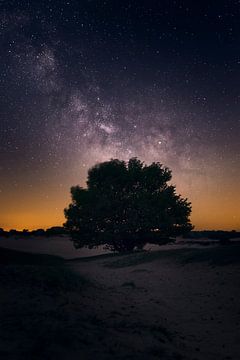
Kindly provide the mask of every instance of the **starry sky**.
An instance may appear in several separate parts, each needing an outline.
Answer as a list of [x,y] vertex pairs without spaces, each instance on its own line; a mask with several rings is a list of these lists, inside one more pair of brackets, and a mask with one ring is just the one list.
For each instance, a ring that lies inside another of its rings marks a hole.
[[171,168],[177,191],[192,202],[192,222],[196,229],[240,229],[240,140],[240,1],[141,1],[65,0],[19,1],[0,1],[0,228],[30,229],[60,225],[64,222],[63,209],[70,201],[70,186],[78,184],[84,186],[88,168],[98,162],[112,158],[127,159],[136,156],[147,163],[158,161]]

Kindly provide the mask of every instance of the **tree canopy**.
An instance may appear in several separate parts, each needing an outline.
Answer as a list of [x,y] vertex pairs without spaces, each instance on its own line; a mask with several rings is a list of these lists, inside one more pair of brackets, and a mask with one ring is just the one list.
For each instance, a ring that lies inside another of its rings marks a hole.
[[135,157],[126,162],[115,159],[98,164],[89,169],[86,189],[76,185],[71,188],[72,202],[64,211],[66,219],[65,226],[70,232],[76,248],[86,246],[90,248],[100,245],[107,245],[110,249],[118,251],[132,251],[135,247],[142,248],[147,242],[162,244],[169,241],[169,237],[184,234],[193,228],[190,222],[191,205],[188,201],[176,193],[175,186],[166,184],[172,179],[171,170],[158,162],[147,165]]

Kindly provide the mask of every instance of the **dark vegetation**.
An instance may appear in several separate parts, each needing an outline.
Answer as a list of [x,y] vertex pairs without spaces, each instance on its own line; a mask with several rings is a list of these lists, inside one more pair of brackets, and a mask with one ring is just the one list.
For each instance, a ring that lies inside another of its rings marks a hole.
[[132,158],[127,163],[116,159],[98,164],[88,171],[87,188],[76,186],[71,188],[72,202],[65,211],[66,220],[65,227],[70,233],[76,247],[88,246],[90,248],[100,245],[107,245],[109,249],[120,252],[131,251],[135,248],[141,249],[147,243],[165,244],[173,237],[187,233],[192,229],[189,217],[191,212],[191,204],[176,193],[175,186],[167,184],[171,179],[171,171],[159,163],[152,163],[149,167],[136,158]]
[[14,278],[15,286],[19,282],[23,281],[25,285],[29,282],[30,288],[36,287],[40,292],[43,288],[51,292],[56,291],[66,291],[79,289],[84,285],[88,283],[87,281],[65,266],[65,260],[58,256],[42,254],[35,254],[2,248],[0,248],[0,280],[1,284],[7,283],[10,277]]
[[[80,296],[88,288],[92,286],[90,282],[73,271],[64,264],[64,259],[56,256],[26,253],[0,248],[0,306],[1,310],[0,323],[0,358],[7,360],[24,360],[57,359],[68,358],[67,353],[62,352],[69,347],[69,352],[74,345],[71,339],[74,334],[69,323],[68,314],[65,308],[72,296]],[[75,331],[82,330],[76,327]]]
[[210,240],[217,240],[221,243],[223,244],[225,243],[229,243],[230,240],[239,239],[240,237],[240,232],[234,231],[236,230],[228,231],[216,230],[208,231],[210,230],[207,230],[203,231],[192,231],[188,234],[183,236],[193,240],[197,240],[199,239],[206,238]]
[[0,236],[5,237],[15,236],[28,237],[32,236],[41,237],[42,237],[63,236],[68,234],[67,230],[63,227],[59,226],[55,226],[45,230],[43,229],[38,229],[30,231],[27,229],[20,231],[13,229],[6,231],[4,229],[0,228]]

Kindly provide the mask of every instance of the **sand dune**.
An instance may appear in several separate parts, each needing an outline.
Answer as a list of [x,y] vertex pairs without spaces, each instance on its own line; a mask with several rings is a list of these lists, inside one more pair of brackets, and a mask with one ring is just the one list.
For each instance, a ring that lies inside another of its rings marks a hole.
[[[7,265],[1,267],[1,282],[4,296],[1,297],[2,320],[1,343],[1,354],[4,359],[101,359],[124,359],[209,360],[239,360],[240,346],[240,264],[239,260],[240,248],[238,244],[201,249],[174,247],[164,251],[146,252],[120,256],[110,254],[89,258],[71,258],[70,252],[65,253],[67,260],[59,259],[63,264],[58,268],[59,264],[44,267],[30,262],[25,265]],[[67,244],[63,245],[64,240],[60,238],[61,247],[55,250],[56,255],[61,253]],[[78,275],[83,280],[83,286],[78,287]],[[71,274],[75,274],[72,281]]]

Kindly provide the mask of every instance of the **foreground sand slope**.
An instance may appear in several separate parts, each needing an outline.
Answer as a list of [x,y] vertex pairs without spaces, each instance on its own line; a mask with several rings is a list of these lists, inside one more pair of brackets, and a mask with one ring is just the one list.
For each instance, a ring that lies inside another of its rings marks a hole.
[[[140,350],[155,358],[167,358],[167,354],[174,359],[233,359],[238,360],[240,355],[240,267],[238,263],[224,265],[220,262],[212,263],[208,261],[197,261],[197,249],[194,253],[195,257],[191,259],[190,252],[184,250],[179,252],[175,251],[163,253],[159,252],[154,255],[131,255],[116,259],[108,258],[85,262],[73,263],[74,269],[79,271],[102,286],[103,290],[102,295],[96,299],[95,310],[101,320],[105,322],[111,321],[119,333],[117,337],[119,342],[124,338],[125,346],[129,340],[129,348],[131,353]],[[199,250],[204,255],[208,255],[208,250]],[[210,249],[209,256],[214,255],[215,249]],[[222,255],[225,248],[221,248]]]
[[90,360],[94,359],[107,360],[113,359],[152,360],[158,359],[169,360],[239,360],[240,348],[240,310],[239,306],[240,284],[239,244],[226,247],[222,246],[204,249],[180,249],[138,253],[122,256],[106,255],[90,258],[65,260],[59,257],[16,252],[12,250],[0,249],[0,285],[0,357],[7,360],[33,360],[48,359],[54,360],[77,359]]

